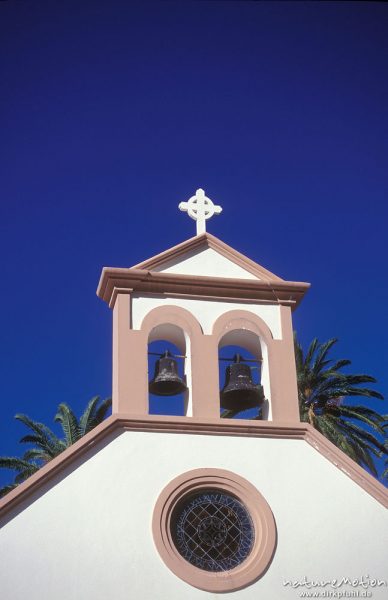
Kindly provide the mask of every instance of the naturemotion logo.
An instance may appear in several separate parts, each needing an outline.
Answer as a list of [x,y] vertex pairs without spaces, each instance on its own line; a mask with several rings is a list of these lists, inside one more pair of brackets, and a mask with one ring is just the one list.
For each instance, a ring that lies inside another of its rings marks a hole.
[[299,591],[299,597],[304,598],[371,598],[373,595],[372,590],[374,589],[388,586],[387,580],[373,577],[369,575],[363,575],[360,577],[344,577],[328,579],[311,579],[305,576],[301,579],[283,579],[283,586]]

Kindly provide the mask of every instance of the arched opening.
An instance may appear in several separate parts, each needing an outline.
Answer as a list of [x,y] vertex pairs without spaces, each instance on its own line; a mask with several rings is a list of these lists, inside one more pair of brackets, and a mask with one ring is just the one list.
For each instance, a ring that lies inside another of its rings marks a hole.
[[237,329],[228,332],[220,340],[218,349],[220,394],[220,416],[226,418],[267,420],[269,415],[269,403],[266,394],[267,390],[266,373],[269,367],[263,363],[267,355],[265,345],[261,343],[259,336],[247,329]]
[[191,381],[190,340],[186,333],[178,326],[169,323],[156,326],[151,330],[148,341],[148,366],[149,414],[184,416],[191,415]]

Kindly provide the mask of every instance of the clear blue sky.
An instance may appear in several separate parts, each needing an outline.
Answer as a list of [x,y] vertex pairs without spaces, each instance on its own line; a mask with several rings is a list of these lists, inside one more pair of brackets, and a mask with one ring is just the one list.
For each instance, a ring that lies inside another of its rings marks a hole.
[[[335,357],[352,359],[352,370],[376,376],[381,393],[388,395],[386,306],[388,112],[387,107],[388,5],[379,2],[130,2],[114,0],[22,1],[0,1],[0,152],[0,245],[1,267],[0,455],[19,453],[23,427],[12,419],[20,411],[49,424],[59,402],[68,402],[79,412],[91,396],[111,394],[111,311],[94,295],[102,266],[128,267],[194,235],[194,223],[176,207],[200,186],[225,210],[210,222],[208,231],[285,279],[312,282],[312,288],[294,316],[295,327],[305,345],[316,335],[323,341],[333,336],[340,338]],[[388,413],[388,403],[375,401],[376,410]]]

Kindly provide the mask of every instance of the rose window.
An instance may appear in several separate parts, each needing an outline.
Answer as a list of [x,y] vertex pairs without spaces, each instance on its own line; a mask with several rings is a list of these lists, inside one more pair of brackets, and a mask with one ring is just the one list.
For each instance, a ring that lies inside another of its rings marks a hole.
[[213,489],[183,498],[175,508],[171,521],[172,527],[171,531],[175,546],[179,552],[188,562],[201,569],[214,572],[231,570],[241,564],[250,553],[254,542],[254,527],[250,516],[244,505],[234,497],[218,490]]

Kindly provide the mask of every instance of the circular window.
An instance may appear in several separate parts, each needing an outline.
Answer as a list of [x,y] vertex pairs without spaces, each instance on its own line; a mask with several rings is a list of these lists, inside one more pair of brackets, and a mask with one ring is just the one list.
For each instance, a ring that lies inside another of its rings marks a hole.
[[172,516],[172,536],[176,547],[182,556],[190,563],[202,569],[215,572],[229,570],[236,567],[244,561],[251,551],[254,539],[254,530],[252,521],[248,512],[242,503],[235,498],[218,490],[213,489],[184,499],[176,506]]
[[272,558],[276,543],[276,529],[274,519],[268,504],[260,493],[246,480],[231,472],[217,469],[198,469],[184,474],[170,482],[161,494],[156,504],[153,517],[153,531],[155,544],[166,565],[179,577],[194,586],[207,591],[232,591],[246,586],[260,577],[268,566]]

